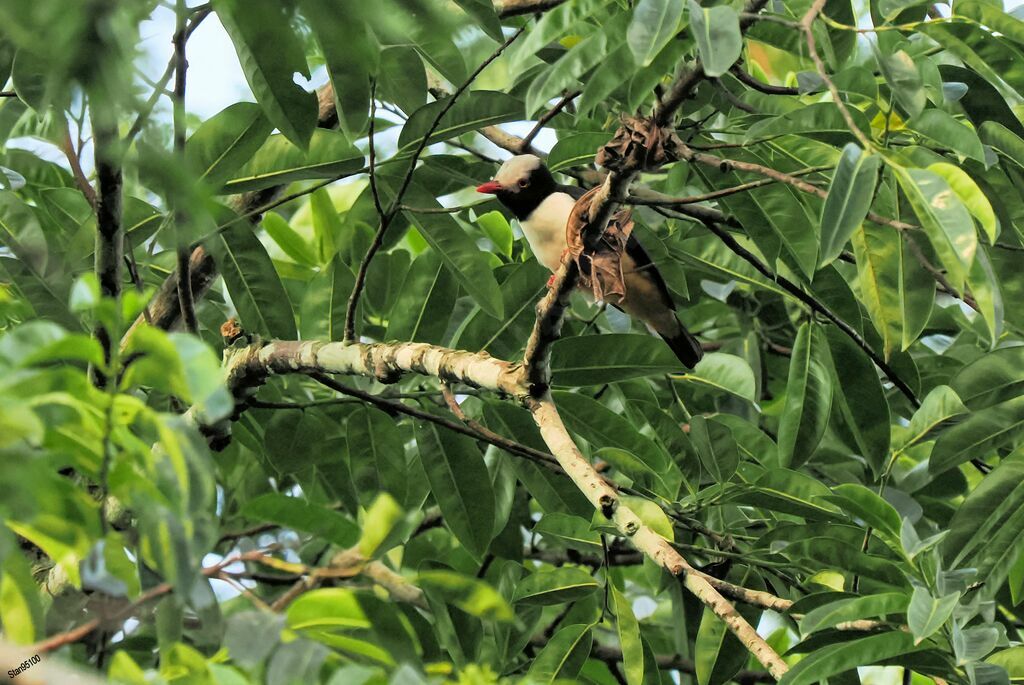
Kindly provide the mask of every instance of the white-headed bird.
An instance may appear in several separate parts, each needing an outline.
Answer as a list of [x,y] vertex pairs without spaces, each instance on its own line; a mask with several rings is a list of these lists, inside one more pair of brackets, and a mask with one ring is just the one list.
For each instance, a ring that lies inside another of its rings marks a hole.
[[[494,179],[477,187],[478,192],[492,194],[516,216],[534,254],[540,263],[553,272],[557,270],[567,248],[566,225],[576,201],[586,191],[576,187],[559,184],[538,156],[526,154],[513,157],[503,163]],[[621,260],[625,292],[623,299],[614,305],[632,317],[641,321],[665,340],[683,365],[692,369],[703,355],[700,344],[677,319],[674,303],[665,282],[639,241],[630,234]]]

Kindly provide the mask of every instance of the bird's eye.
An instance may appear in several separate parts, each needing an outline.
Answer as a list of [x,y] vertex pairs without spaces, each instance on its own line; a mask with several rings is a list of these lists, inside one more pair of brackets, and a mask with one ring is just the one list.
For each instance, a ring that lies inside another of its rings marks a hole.
[[529,184],[529,180],[524,178],[525,179],[520,179],[518,182],[519,187],[524,188],[526,188]]

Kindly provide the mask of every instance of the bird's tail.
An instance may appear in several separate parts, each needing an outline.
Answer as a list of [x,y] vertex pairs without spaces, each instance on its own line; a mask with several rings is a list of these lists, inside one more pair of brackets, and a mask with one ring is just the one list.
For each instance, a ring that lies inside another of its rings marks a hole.
[[699,362],[703,355],[703,350],[700,343],[677,319],[677,325],[673,331],[656,331],[665,341],[683,365],[692,369]]

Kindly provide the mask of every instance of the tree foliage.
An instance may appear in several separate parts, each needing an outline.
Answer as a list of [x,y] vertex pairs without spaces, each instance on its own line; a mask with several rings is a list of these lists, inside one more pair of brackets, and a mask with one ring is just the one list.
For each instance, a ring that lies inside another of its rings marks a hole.
[[[218,0],[194,7],[151,0],[0,0],[0,516],[0,623],[5,641],[44,655],[37,674],[63,658],[117,683],[699,683],[1007,683],[1024,675],[1020,601],[1024,594],[1024,318],[1009,305],[1024,288],[1024,119],[1024,21],[988,0],[956,0],[951,6],[902,0],[697,3],[693,0],[377,0]],[[619,312],[574,294],[562,319],[558,295],[574,278],[564,265],[538,312],[546,278],[509,211],[472,188],[493,176],[500,158],[535,151],[567,182],[620,190],[641,239],[707,354],[686,373],[666,346]],[[227,32],[254,97],[204,120],[188,115],[187,38],[216,18]],[[594,159],[633,113],[668,152],[642,169],[600,169]],[[139,72],[140,22],[172,5],[180,50],[163,75]]]

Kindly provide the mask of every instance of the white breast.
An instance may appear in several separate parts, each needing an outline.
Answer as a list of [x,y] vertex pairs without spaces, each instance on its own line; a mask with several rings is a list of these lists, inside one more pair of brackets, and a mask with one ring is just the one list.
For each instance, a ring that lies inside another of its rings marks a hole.
[[565,236],[566,224],[576,201],[567,193],[557,192],[550,195],[533,211],[528,219],[521,221],[521,226],[533,252],[540,263],[552,272],[557,270],[562,255],[567,245]]

